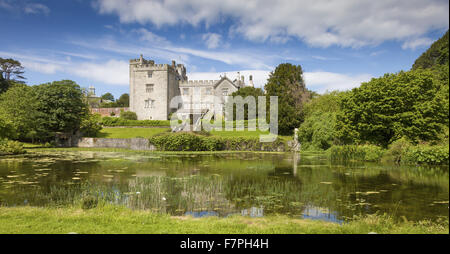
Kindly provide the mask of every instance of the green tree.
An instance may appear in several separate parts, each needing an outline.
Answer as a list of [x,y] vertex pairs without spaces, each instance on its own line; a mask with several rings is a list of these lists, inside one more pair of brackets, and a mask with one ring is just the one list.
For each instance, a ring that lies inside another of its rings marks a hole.
[[125,94],[122,94],[116,102],[119,107],[129,107],[129,94],[127,93],[123,93]]
[[39,119],[39,123],[45,131],[40,136],[46,139],[53,137],[56,132],[60,132],[68,134],[74,134],[79,130],[82,120],[88,113],[88,107],[83,98],[82,90],[80,88],[74,81],[68,80],[62,80],[44,84],[34,87],[36,98],[38,102],[37,109],[40,115]]
[[448,80],[444,83],[431,70],[416,70],[418,71],[401,72],[394,74],[386,74],[382,77],[373,79],[343,96],[341,107],[342,111],[337,116],[336,130],[338,138],[345,143],[361,143],[368,142],[378,145],[386,146],[399,138],[405,137],[414,142],[436,140],[442,130],[443,125],[448,125],[448,95],[443,93],[448,90]]
[[97,137],[100,132],[102,129],[101,119],[101,115],[99,114],[95,114],[87,113],[82,119],[82,121],[80,126],[80,130],[82,133],[84,137]]
[[25,78],[25,77],[21,75],[24,73],[24,68],[19,61],[10,58],[6,59],[0,57],[0,73],[3,79],[7,81],[13,80],[14,81],[18,81]]
[[294,128],[298,128],[303,121],[303,116],[302,103],[310,98],[310,92],[306,89],[304,80],[303,79],[303,71],[300,65],[296,66],[289,63],[285,63],[277,66],[275,71],[271,72],[267,83],[265,86],[267,101],[269,101],[269,96],[278,96],[278,119],[279,133],[283,135],[288,135],[293,133]]
[[[238,91],[232,93],[231,96],[240,96],[245,99],[245,98],[250,96],[255,98],[256,105],[255,112],[258,107],[258,97],[261,96],[265,96],[263,90],[260,88],[248,87],[244,87],[237,90]],[[244,120],[248,120],[248,106],[246,103],[244,106]],[[233,117],[233,119],[236,119],[236,105],[234,105],[233,112],[234,112]],[[254,116],[257,117],[257,115]]]
[[429,49],[422,54],[415,62],[412,67],[413,71],[420,68],[424,69],[433,67],[437,65],[448,65],[449,61],[449,30],[439,39],[432,44]]
[[340,99],[345,92],[332,91],[334,92],[328,92],[322,95],[317,94],[309,101],[304,104],[304,109],[305,121],[300,125],[298,136],[303,149],[318,150],[325,150],[332,146],[335,142],[335,136],[336,116],[340,109]]
[[108,100],[112,102],[114,101],[114,96],[110,93],[109,92],[104,94],[101,96],[102,101],[103,100]]
[[37,119],[39,114],[37,110],[37,100],[33,88],[24,84],[15,84],[0,96],[0,117],[9,121],[12,128],[13,128],[15,135],[9,138],[25,140],[29,138],[33,139],[38,128],[39,128]]

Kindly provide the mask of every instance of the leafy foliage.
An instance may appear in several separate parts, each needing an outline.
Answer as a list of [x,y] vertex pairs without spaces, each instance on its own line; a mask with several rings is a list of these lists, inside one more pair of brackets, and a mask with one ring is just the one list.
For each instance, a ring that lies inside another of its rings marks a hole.
[[275,70],[270,75],[267,83],[265,86],[267,101],[269,101],[269,96],[278,96],[278,119],[279,133],[283,135],[288,135],[293,133],[294,128],[298,128],[303,121],[303,116],[302,103],[310,98],[310,92],[306,89],[304,80],[303,79],[303,71],[300,65],[296,66],[289,63],[277,65]]
[[345,143],[359,143],[367,141],[384,147],[401,137],[406,137],[415,142],[422,140],[426,141],[438,139],[439,134],[442,130],[442,124],[448,124],[448,104],[448,96],[443,93],[448,90],[448,84],[442,83],[433,72],[426,70],[417,70],[419,71],[400,72],[396,74],[386,74],[382,77],[373,79],[367,83],[363,83],[359,88],[355,88],[349,93],[343,96],[341,106],[342,111],[337,115],[337,137]]
[[[254,97],[256,104],[255,103],[256,108],[254,108],[255,112],[256,113],[258,108],[258,97],[261,96],[265,96],[263,90],[260,88],[248,87],[245,87],[241,88],[237,91],[232,93],[231,96],[240,96],[244,99],[249,96]],[[248,104],[244,104],[244,119],[242,120],[247,120],[249,119],[248,112]],[[236,105],[234,105],[233,108],[233,119],[236,119]],[[257,113],[256,115],[255,113],[255,118],[257,117]]]
[[40,114],[39,119],[39,123],[46,131],[42,134],[48,137],[57,132],[69,133],[72,134],[79,130],[80,128],[83,117],[88,113],[88,108],[83,99],[83,95],[79,85],[72,81],[68,80],[61,81],[57,81],[40,85],[35,87],[36,98],[38,102],[37,109]]
[[88,114],[83,117],[80,128],[80,130],[85,137],[97,137],[101,130],[102,130],[102,126],[101,121],[102,121],[101,116],[100,114]]
[[4,80],[9,81],[11,80],[20,82],[21,79],[25,79],[26,78],[22,75],[24,72],[24,68],[19,61],[10,58],[6,59],[0,57],[0,75]]
[[170,120],[129,120],[121,118],[113,117],[103,117],[102,120],[102,125],[111,127],[118,126],[170,126]]
[[164,151],[220,151],[224,150],[243,151],[277,151],[280,149],[285,150],[285,143],[278,139],[273,142],[260,142],[259,139],[254,137],[250,138],[246,137],[224,137],[206,136],[189,133],[172,133],[170,134],[161,134],[150,138],[150,143],[154,144],[159,150]]
[[438,40],[433,43],[428,50],[423,53],[415,62],[412,67],[413,71],[417,69],[422,68],[422,69],[431,68],[437,65],[448,65],[449,61],[449,30]]
[[135,112],[129,111],[121,111],[120,114],[120,118],[127,120],[137,120],[137,114]]
[[114,101],[114,96],[110,93],[109,92],[104,94],[101,96],[101,99],[105,100]]
[[354,145],[345,145],[341,146],[332,146],[329,151],[331,159],[337,161],[349,161],[353,160],[364,161],[374,161],[372,162],[380,161],[384,153],[384,149],[378,146],[372,145],[360,145],[362,146]]
[[335,140],[335,135],[336,115],[340,107],[340,96],[345,93],[335,91],[319,95],[315,95],[311,100],[304,103],[304,108],[305,120],[302,124],[299,129],[298,137],[303,149],[308,150],[326,150],[334,144]]
[[19,142],[6,139],[0,139],[0,155],[7,155],[22,154],[27,152],[23,149],[23,145]]
[[9,125],[9,134],[4,136],[13,139],[22,139],[35,138],[39,129],[38,122],[38,118],[40,114],[37,108],[38,102],[36,98],[34,89],[33,88],[23,84],[15,84],[4,93],[0,95],[0,118]]

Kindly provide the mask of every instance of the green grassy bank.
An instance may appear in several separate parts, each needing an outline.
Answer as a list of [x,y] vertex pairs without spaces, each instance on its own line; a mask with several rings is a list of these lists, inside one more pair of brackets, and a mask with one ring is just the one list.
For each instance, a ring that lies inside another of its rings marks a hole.
[[0,207],[0,233],[24,234],[31,233],[60,233],[64,234],[69,232],[84,233],[120,233],[178,234],[199,233],[212,234],[216,233],[235,234],[241,233],[246,234],[357,234],[366,234],[370,232],[375,232],[381,234],[429,234],[433,233],[442,234],[449,234],[448,222],[439,224],[426,221],[416,222],[405,222],[397,223],[392,219],[386,216],[373,215],[340,225],[335,223],[313,220],[294,219],[282,216],[276,216],[260,218],[254,218],[235,216],[225,218],[209,217],[202,218],[182,217],[172,217],[168,215],[156,214],[146,211],[139,211],[117,206],[103,206],[87,210],[74,207],[70,208],[50,208],[16,207],[12,208]]

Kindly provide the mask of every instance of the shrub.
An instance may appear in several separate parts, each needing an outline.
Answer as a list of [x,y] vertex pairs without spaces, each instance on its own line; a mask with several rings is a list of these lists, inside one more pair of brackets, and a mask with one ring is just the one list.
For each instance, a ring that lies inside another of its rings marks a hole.
[[23,149],[23,147],[22,143],[5,139],[0,139],[0,155],[9,155],[22,154],[27,152]]
[[329,150],[330,156],[332,160],[339,161],[357,160],[362,161],[374,161],[372,162],[380,161],[385,151],[380,147],[373,145],[345,145],[341,146],[332,146]]
[[120,118],[128,120],[137,120],[137,114],[135,112],[129,111],[121,111],[120,116]]
[[222,137],[206,136],[190,133],[174,133],[170,134],[163,134],[155,136],[149,139],[152,144],[162,151],[221,151],[225,150],[244,151],[277,151],[280,149],[285,150],[286,147],[284,142],[278,139],[273,142],[259,142],[259,138],[233,137]]
[[121,118],[109,117],[103,117],[102,120],[102,125],[111,127],[118,126],[148,126],[157,127],[166,126],[170,126],[170,121],[168,120],[129,120]]
[[384,156],[383,160],[386,161],[391,161],[396,163],[400,163],[402,161],[402,157],[406,154],[404,153],[409,150],[412,146],[412,144],[405,138],[401,138],[401,139],[394,141],[389,147]]
[[92,196],[84,196],[82,200],[82,209],[86,210],[89,209],[95,208],[98,204],[98,199],[96,197]]
[[82,120],[81,124],[80,129],[84,136],[89,137],[95,137],[98,135],[102,128],[101,122],[101,118],[100,114],[89,114]]
[[404,153],[402,162],[406,163],[423,164],[432,164],[436,165],[443,164],[449,165],[449,147],[446,145],[438,145],[434,146],[426,145],[418,145],[406,150]]

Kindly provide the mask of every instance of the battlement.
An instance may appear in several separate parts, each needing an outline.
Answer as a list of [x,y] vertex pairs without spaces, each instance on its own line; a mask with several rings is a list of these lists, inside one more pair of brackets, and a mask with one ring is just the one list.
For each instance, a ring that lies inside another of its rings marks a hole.
[[130,65],[133,65],[135,69],[148,70],[168,70],[175,71],[176,73],[177,69],[179,69],[183,72],[185,72],[186,68],[183,64],[176,64],[175,61],[172,61],[172,64],[155,64],[155,60],[148,60],[144,59],[142,53],[139,59],[130,59]]
[[188,80],[190,81],[186,81],[180,82],[180,86],[212,86],[218,82],[218,80]]

